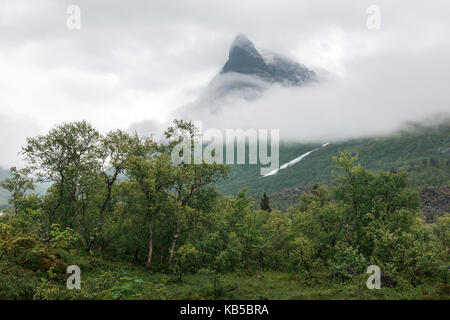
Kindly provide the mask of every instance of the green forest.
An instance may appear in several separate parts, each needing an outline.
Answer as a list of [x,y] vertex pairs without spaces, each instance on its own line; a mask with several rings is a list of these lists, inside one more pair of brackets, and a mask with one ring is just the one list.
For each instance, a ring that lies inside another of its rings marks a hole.
[[[20,153],[26,165],[22,168],[11,168],[1,181],[0,185],[8,194],[10,206],[0,215],[0,299],[253,299],[450,299],[449,275],[450,214],[444,214],[431,224],[425,224],[421,198],[417,190],[411,188],[407,170],[371,171],[360,164],[358,152],[341,150],[329,155],[333,165],[329,170],[334,182],[330,184],[315,184],[300,197],[297,204],[282,211],[271,208],[270,195],[254,199],[244,187],[234,195],[223,195],[218,189],[230,174],[231,166],[220,164],[174,164],[171,160],[171,151],[185,137],[196,140],[198,133],[192,123],[175,120],[162,141],[117,130],[103,134],[85,121],[59,124],[44,135],[28,138]],[[366,285],[369,274],[365,272],[370,265],[380,266],[382,288],[370,290]],[[67,266],[78,265],[81,271],[81,288],[70,290],[66,287],[68,277]],[[35,191],[36,184],[50,185],[44,194]]]

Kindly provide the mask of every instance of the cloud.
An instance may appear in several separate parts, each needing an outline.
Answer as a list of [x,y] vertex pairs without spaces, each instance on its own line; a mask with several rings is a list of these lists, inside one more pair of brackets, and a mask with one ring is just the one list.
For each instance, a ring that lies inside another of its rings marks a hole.
[[20,166],[20,158],[17,154],[21,151],[21,147],[25,145],[27,136],[33,136],[39,133],[40,129],[29,116],[16,114],[10,110],[11,111],[7,114],[0,112],[0,133],[1,131],[0,140],[1,160],[0,167],[6,168],[12,166]]
[[164,122],[150,119],[132,123],[128,128],[127,132],[131,134],[137,134],[140,136],[152,136],[156,139],[162,139],[164,131],[170,124],[169,122]]
[[357,59],[346,65],[346,76],[329,75],[320,82],[301,87],[288,87],[274,86],[258,99],[254,100],[243,99],[240,93],[231,95],[228,100],[213,108],[203,105],[203,101],[184,112],[182,116],[203,121],[206,128],[255,128],[280,129],[281,139],[307,142],[311,141],[320,142],[341,140],[356,137],[383,135],[392,133],[401,128],[408,122],[428,120],[437,114],[450,114],[450,93],[447,86],[450,81],[450,65],[442,63],[450,53],[447,47],[433,52],[405,55],[398,53],[389,53]]
[[[103,131],[119,128],[126,129],[135,123],[144,132],[146,119],[159,123],[167,123],[180,107],[195,102],[226,61],[229,46],[236,33],[243,32],[259,47],[275,51],[316,69],[325,69],[334,76],[329,81],[316,86],[287,91],[282,88],[273,88],[254,103],[238,101],[230,105],[227,112],[217,126],[225,124],[257,127],[279,127],[293,136],[305,137],[309,131],[341,132],[340,136],[367,134],[392,129],[401,120],[421,117],[435,111],[442,111],[449,100],[442,87],[447,81],[450,40],[447,34],[450,27],[448,16],[450,4],[447,0],[435,0],[432,6],[420,0],[376,1],[381,9],[381,30],[366,29],[366,8],[374,2],[370,0],[345,0],[287,1],[264,0],[242,1],[175,0],[161,1],[77,0],[75,4],[81,8],[81,30],[66,29],[67,9],[74,1],[64,0],[5,0],[0,3],[0,112],[2,118],[1,136],[7,137],[16,123],[28,123],[10,140],[20,143],[27,135],[44,132],[59,122],[86,119]],[[15,156],[4,152],[0,157],[0,165],[8,165]],[[296,130],[301,119],[305,119],[301,129]],[[338,121],[351,128],[344,131]],[[387,117],[381,122],[381,109]],[[379,121],[378,125],[372,125],[371,118]],[[3,143],[12,144],[4,138]]]

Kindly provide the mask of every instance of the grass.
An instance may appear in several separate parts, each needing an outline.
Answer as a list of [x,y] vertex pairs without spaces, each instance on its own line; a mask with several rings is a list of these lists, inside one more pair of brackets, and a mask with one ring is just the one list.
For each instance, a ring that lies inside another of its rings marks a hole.
[[316,273],[310,278],[303,274],[276,272],[262,272],[259,277],[253,272],[237,272],[220,275],[216,285],[216,291],[214,288],[211,275],[199,273],[183,275],[182,280],[178,280],[178,276],[151,272],[142,267],[130,265],[122,262],[104,261],[98,260],[98,264],[90,262],[90,266],[82,267],[82,287],[81,292],[72,291],[64,295],[64,299],[112,299],[111,291],[119,285],[123,277],[135,279],[142,279],[144,284],[141,291],[135,293],[128,299],[168,299],[207,300],[212,299],[231,300],[235,299],[252,300],[316,300],[320,299],[333,300],[362,299],[366,300],[381,299],[450,299],[450,285],[426,284],[415,287],[401,281],[396,288],[383,287],[379,290],[369,290],[366,286],[367,275],[363,274],[345,282],[337,279],[330,279],[327,273]]
[[[275,272],[265,272],[263,280],[253,276],[236,273],[227,274],[223,276],[222,285],[224,290],[236,287],[233,291],[225,293],[219,299],[279,300],[309,300],[326,299],[326,300],[345,299],[448,299],[448,291],[445,297],[445,287],[440,291],[430,286],[422,286],[414,288],[403,285],[396,288],[382,288],[379,290],[369,290],[366,286],[366,276],[362,277],[346,282],[341,282],[336,280],[324,281],[321,283],[309,283],[300,276],[294,274]],[[168,286],[168,290],[173,294],[173,299],[211,299],[212,286],[208,278],[201,275],[187,275],[180,283],[173,283]]]
[[[20,299],[64,300],[68,299],[83,300],[113,300],[117,299],[150,300],[300,300],[350,300],[361,299],[365,300],[382,299],[450,299],[450,286],[431,282],[414,287],[398,278],[397,288],[383,287],[379,290],[370,290],[365,286],[368,275],[362,274],[351,280],[344,281],[329,277],[329,271],[314,271],[309,278],[306,274],[265,271],[257,273],[248,271],[236,272],[219,275],[214,289],[212,273],[199,272],[194,274],[184,274],[180,282],[177,275],[149,271],[140,266],[134,266],[127,262],[116,260],[110,257],[102,257],[75,251],[66,252],[64,262],[68,265],[75,264],[81,268],[81,290],[67,290],[66,279],[60,271],[53,269],[25,274],[23,269],[17,269],[19,278],[6,277],[0,285],[0,289],[15,291],[7,284],[30,291]],[[12,293],[4,299],[14,299]]]

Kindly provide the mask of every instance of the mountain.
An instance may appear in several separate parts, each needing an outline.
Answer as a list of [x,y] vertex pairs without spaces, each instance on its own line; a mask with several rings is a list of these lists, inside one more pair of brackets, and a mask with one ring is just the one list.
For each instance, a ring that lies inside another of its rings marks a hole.
[[[258,199],[265,192],[269,195],[272,209],[284,209],[290,205],[295,205],[302,193],[310,191],[313,184],[320,183],[334,184],[332,172],[333,166],[332,157],[338,155],[339,151],[347,150],[353,153],[358,152],[361,165],[368,169],[376,171],[408,171],[410,184],[420,191],[424,205],[423,209],[427,216],[433,216],[436,211],[442,212],[450,211],[450,121],[437,126],[415,125],[390,136],[359,139],[355,139],[327,144],[310,144],[290,142],[281,142],[280,147],[280,169],[266,176],[260,176],[260,166],[247,164],[241,165],[236,164],[231,166],[230,178],[218,185],[219,191],[225,194],[234,194],[247,186],[249,194]],[[9,193],[0,188],[0,209],[7,205]],[[35,192],[42,196],[49,185],[37,184]],[[0,180],[8,175],[8,171],[0,168]]]
[[301,85],[318,80],[315,73],[299,63],[292,61],[277,54],[267,51],[259,52],[251,41],[241,33],[234,39],[229,52],[229,57],[219,74],[236,73],[258,77],[270,83],[280,83],[286,85]]
[[[231,99],[237,99],[254,100],[260,97],[263,92],[268,89],[274,84],[278,84],[284,86],[301,86],[318,81],[316,73],[299,63],[291,60],[276,53],[265,50],[258,51],[253,43],[243,34],[239,34],[234,39],[229,50],[229,54],[228,59],[220,71],[211,81],[199,98],[194,104],[194,109],[207,109],[214,112],[222,108],[225,103],[229,103]],[[191,110],[192,106],[188,106],[188,113]]]
[[332,172],[334,164],[332,158],[344,150],[359,154],[359,159],[362,166],[373,171],[386,171],[393,172],[404,171],[408,173],[410,187],[415,188],[420,194],[422,201],[422,211],[427,222],[431,222],[446,212],[450,212],[450,120],[437,126],[427,126],[416,124],[406,129],[389,136],[350,140],[322,145],[281,142],[279,151],[280,159],[280,169],[276,170],[265,176],[260,176],[260,165],[232,165],[229,179],[222,182],[217,188],[224,194],[235,194],[243,188],[248,188],[248,193],[256,198],[256,208],[264,192],[269,195],[271,208],[283,210],[298,204],[301,195],[306,192],[311,192],[313,184],[324,184],[333,185],[335,181]]
[[338,155],[340,151],[346,150],[354,153],[358,152],[361,165],[368,169],[376,171],[403,170],[409,172],[411,185],[417,187],[437,186],[450,185],[450,121],[437,126],[414,125],[395,134],[389,136],[349,140],[325,145],[319,144],[308,144],[289,142],[281,142],[279,152],[281,169],[267,176],[260,176],[260,165],[232,165],[230,178],[219,185],[219,190],[226,194],[234,194],[239,190],[247,186],[250,195],[274,194],[288,188],[296,188],[308,186],[317,183],[333,183],[333,176],[331,172],[333,168],[332,157]]

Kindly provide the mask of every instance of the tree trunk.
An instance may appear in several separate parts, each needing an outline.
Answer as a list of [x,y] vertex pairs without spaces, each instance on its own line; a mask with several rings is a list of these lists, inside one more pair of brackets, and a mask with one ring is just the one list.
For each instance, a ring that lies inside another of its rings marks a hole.
[[49,216],[50,225],[51,225],[55,222],[56,218],[56,212],[59,208],[61,204],[63,199],[64,185],[64,181],[62,180],[59,184],[59,192],[58,201],[56,205],[52,210]]
[[76,220],[76,221],[80,235],[82,242],[85,247],[87,247],[87,243],[82,231],[81,223],[80,222],[78,213],[77,202],[74,196],[73,199],[73,205],[74,213]]
[[175,248],[176,244],[179,234],[180,230],[180,226],[178,222],[176,225],[176,230],[173,238],[171,247],[169,256],[168,263],[170,265],[172,264]]
[[99,219],[96,230],[95,231],[91,241],[89,244],[87,251],[90,251],[96,240],[98,235],[102,231],[103,221],[103,215],[105,210],[106,210],[108,202],[110,201],[111,195],[111,189],[109,186],[107,197],[105,201],[103,203],[99,213]]
[[116,170],[110,182],[107,177],[106,179],[107,187],[107,195],[104,201],[103,202],[99,212],[99,219],[96,231],[95,231],[92,239],[87,250],[90,251],[97,238],[98,234],[102,231],[103,219],[103,215],[106,210],[111,198],[113,184],[114,184],[120,171],[120,169],[116,169]]
[[13,198],[13,203],[15,215],[16,215],[18,214],[17,203],[16,197]]
[[146,268],[149,269],[151,264],[153,247],[153,235],[152,220],[152,216],[150,213],[149,218],[149,245],[148,256],[147,261]]

